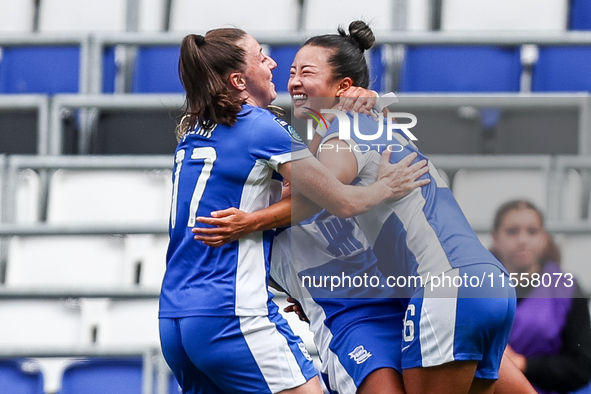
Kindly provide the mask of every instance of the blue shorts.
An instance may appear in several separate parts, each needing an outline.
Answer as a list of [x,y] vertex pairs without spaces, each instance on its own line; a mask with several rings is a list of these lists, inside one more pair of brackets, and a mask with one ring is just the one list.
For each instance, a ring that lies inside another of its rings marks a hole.
[[310,357],[301,339],[294,335],[284,318],[275,309],[267,316],[199,316],[180,318],[160,318],[160,337],[164,356],[184,393],[199,394],[238,392],[251,393],[275,393],[302,385],[317,374]]
[[[475,378],[498,379],[498,371],[514,317],[516,304],[514,289],[509,284],[508,278],[496,265],[483,263],[452,269],[444,274],[444,279],[428,284],[413,295],[409,302],[405,317],[402,347],[402,369],[435,366],[454,361],[478,361]],[[448,280],[449,277],[456,277],[455,282]]]
[[357,320],[340,333],[334,336],[330,342],[328,354],[322,362],[322,376],[326,386],[331,393],[346,394],[354,394],[367,376],[374,371],[381,368],[391,368],[401,372],[401,357],[399,345],[402,339],[402,332],[401,327],[404,316],[404,309],[399,312],[388,315],[372,316]]

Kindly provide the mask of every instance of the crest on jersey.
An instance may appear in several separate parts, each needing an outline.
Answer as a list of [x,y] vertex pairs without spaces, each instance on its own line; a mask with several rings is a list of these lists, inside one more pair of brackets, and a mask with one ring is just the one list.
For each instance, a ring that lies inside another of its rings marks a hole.
[[274,119],[280,126],[284,128],[291,137],[291,138],[297,142],[302,143],[303,141],[302,139],[294,128],[286,122],[278,118],[274,118]]
[[365,349],[363,345],[358,345],[353,351],[348,354],[352,360],[353,359],[357,364],[360,364],[364,362],[373,355],[370,352]]

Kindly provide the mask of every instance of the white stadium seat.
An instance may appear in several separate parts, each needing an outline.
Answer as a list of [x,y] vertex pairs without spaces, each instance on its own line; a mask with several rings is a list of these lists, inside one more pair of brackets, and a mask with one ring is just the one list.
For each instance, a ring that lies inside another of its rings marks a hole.
[[363,2],[355,0],[308,0],[304,8],[305,12],[304,17],[304,30],[320,30],[329,33],[336,33],[337,26],[342,25],[346,31],[350,22],[354,20],[362,20],[369,24],[374,32],[392,30],[394,26],[394,2],[389,0],[367,0]]
[[431,25],[430,8],[430,0],[410,0],[406,2],[406,23],[405,30],[410,31],[426,31],[430,30]]
[[116,224],[167,223],[169,215],[171,190],[171,171],[89,171],[67,170],[62,169],[55,172],[50,181],[50,189],[48,199],[48,222],[63,224],[85,223]]
[[158,315],[158,299],[149,299],[147,300],[110,300],[106,303],[106,307],[98,325],[97,344],[111,346],[158,346],[159,342]]
[[172,0],[170,23],[170,30],[203,34],[209,30],[222,27],[238,27],[250,33],[258,31],[296,31],[298,22],[299,5],[297,0],[285,0],[270,2],[266,0],[249,0],[247,3],[241,0],[216,0],[215,5],[207,0]]
[[591,234],[558,234],[556,238],[557,243],[560,248],[562,258],[561,267],[562,271],[566,273],[571,273],[575,276],[582,288],[587,294],[591,294]]
[[0,0],[0,33],[15,33],[32,32],[33,28],[35,11],[35,0]]
[[456,173],[453,183],[453,193],[470,224],[487,225],[492,225],[495,213],[499,206],[507,201],[515,199],[525,199],[529,200],[539,207],[543,212],[547,212],[547,193],[546,189],[547,181],[546,173],[538,170],[470,170],[462,169]]
[[447,31],[505,31],[509,30],[548,31],[566,31],[568,11],[568,0],[498,0],[494,1],[486,0],[443,0],[442,7],[442,14],[441,29]]
[[30,169],[22,169],[18,174],[16,196],[15,203],[16,207],[15,212],[15,221],[18,223],[31,223],[38,222],[40,218],[40,179],[38,173]]
[[124,238],[107,236],[46,236],[42,237],[29,236],[25,237],[14,237],[11,241],[9,247],[6,281],[6,286],[33,286],[65,288],[72,287],[77,288],[88,287],[111,287],[133,284],[131,273],[126,276],[125,251]]
[[573,169],[569,169],[560,179],[561,183],[559,186],[560,197],[559,218],[568,221],[576,221],[581,219],[582,215],[583,180],[580,173]]
[[12,347],[49,347],[73,345],[78,345],[82,343],[81,331],[82,323],[80,309],[76,304],[65,300],[8,300],[4,299],[0,304],[0,346],[4,349]]
[[44,0],[40,2],[39,15],[39,31],[44,32],[71,32],[104,31],[117,32],[126,30],[126,22],[127,0]]
[[138,14],[139,21],[138,22],[138,30],[141,32],[154,32],[163,31],[165,26],[165,21],[169,16],[165,15],[166,7],[166,0],[140,0]]

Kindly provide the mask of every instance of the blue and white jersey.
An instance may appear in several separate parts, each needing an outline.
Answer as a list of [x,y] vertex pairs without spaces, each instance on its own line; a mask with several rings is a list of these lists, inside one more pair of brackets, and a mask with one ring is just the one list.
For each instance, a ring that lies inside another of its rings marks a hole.
[[[451,191],[434,166],[400,130],[393,130],[391,140],[387,140],[387,123],[385,119],[381,136],[374,140],[367,140],[360,137],[354,129],[355,122],[353,114],[349,113],[350,139],[346,140],[357,160],[358,175],[354,183],[360,185],[368,185],[375,182],[381,154],[387,145],[395,144],[392,148],[391,162],[395,163],[415,151],[418,155],[414,162],[424,159],[428,160],[429,172],[422,177],[432,179],[428,185],[415,189],[407,196],[397,201],[384,203],[356,218],[378,259],[380,271],[387,276],[421,276],[425,285],[431,278],[451,269],[477,263],[491,263],[506,271],[500,262],[482,245],[463,214]],[[378,135],[379,123],[367,115],[359,114],[357,130],[365,136]],[[332,123],[322,143],[338,137],[339,123],[338,117]],[[406,292],[398,292],[397,297],[409,297],[416,288],[406,288]]]
[[271,278],[288,294],[299,301],[310,321],[310,329],[314,334],[314,341],[322,361],[330,359],[330,346],[334,339],[347,334],[347,330],[352,326],[374,316],[388,316],[405,310],[395,298],[394,290],[386,285],[385,279],[378,269],[376,259],[365,236],[354,218],[342,219],[330,214],[325,210],[310,218],[279,233],[274,241],[271,262]]
[[170,240],[167,255],[167,266],[161,291],[159,317],[164,318],[174,318],[191,316],[252,316],[268,314],[268,303],[272,295],[267,291],[270,251],[275,231],[256,232],[219,248],[209,247],[193,239],[192,229],[196,224],[196,216],[209,216],[212,211],[235,207],[246,212],[251,212],[262,209],[279,200],[281,193],[281,177],[277,171],[280,164],[310,156],[310,152],[292,127],[265,109],[244,105],[234,126],[217,125],[208,129],[198,128],[186,134],[179,143],[175,153],[172,205],[169,227]]

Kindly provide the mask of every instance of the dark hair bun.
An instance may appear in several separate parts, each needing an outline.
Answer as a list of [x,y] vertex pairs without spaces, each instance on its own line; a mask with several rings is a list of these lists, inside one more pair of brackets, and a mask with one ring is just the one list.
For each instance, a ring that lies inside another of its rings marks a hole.
[[352,41],[363,51],[369,49],[373,46],[375,42],[375,38],[373,33],[370,27],[364,22],[360,20],[350,22],[349,29],[349,36]]

